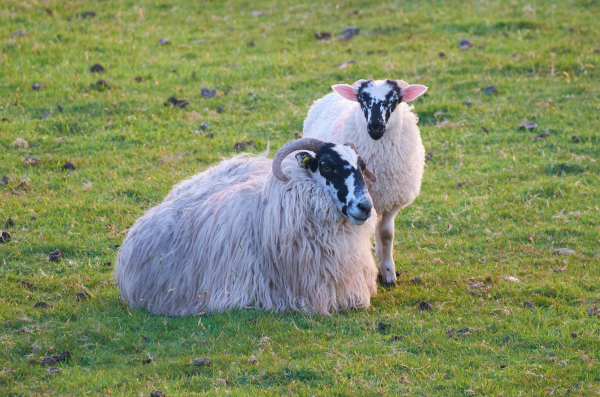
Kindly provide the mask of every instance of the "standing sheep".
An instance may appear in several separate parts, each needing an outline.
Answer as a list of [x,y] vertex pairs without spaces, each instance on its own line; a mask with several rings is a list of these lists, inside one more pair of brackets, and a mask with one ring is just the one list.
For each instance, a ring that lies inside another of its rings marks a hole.
[[331,86],[335,93],[331,93],[318,100],[312,105],[304,122],[304,136],[320,139],[335,143],[354,141],[376,178],[376,182],[367,183],[379,218],[376,233],[376,252],[379,263],[379,271],[384,283],[390,285],[396,283],[396,274],[393,256],[394,228],[394,220],[399,210],[411,204],[419,194],[425,162],[425,152],[417,125],[418,117],[411,111],[413,107],[406,104],[424,93],[428,88],[421,85],[410,85],[400,80],[359,80],[351,86],[343,84]]
[[[185,315],[242,308],[283,311],[290,309],[324,314],[355,307],[368,307],[376,288],[377,267],[371,254],[369,239],[375,228],[377,217],[371,217],[373,203],[362,178],[371,176],[353,144],[336,145],[315,139],[304,138],[284,145],[272,160],[262,157],[240,155],[224,161],[206,171],[176,185],[163,202],[146,212],[133,226],[121,245],[117,259],[116,274],[121,296],[128,303],[148,310],[156,314]],[[299,150],[314,151],[314,156],[305,151],[296,153],[296,162],[285,157]]]

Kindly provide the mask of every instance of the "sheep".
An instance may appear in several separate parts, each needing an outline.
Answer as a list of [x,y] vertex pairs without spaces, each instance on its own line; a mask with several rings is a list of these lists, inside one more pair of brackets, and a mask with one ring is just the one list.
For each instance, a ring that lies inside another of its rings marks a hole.
[[410,85],[400,80],[359,80],[352,85],[340,84],[331,87],[335,91],[314,102],[304,122],[303,136],[339,143],[348,140],[354,141],[376,178],[376,182],[366,182],[373,199],[374,206],[379,216],[375,237],[376,254],[379,264],[379,271],[383,284],[393,285],[397,279],[393,254],[394,230],[394,220],[399,210],[411,204],[420,193],[421,182],[425,164],[425,152],[417,125],[418,117],[411,111],[413,107],[406,104],[424,93],[428,88],[421,85]]
[[[125,302],[156,314],[178,316],[243,308],[281,311],[294,310],[323,314],[354,308],[367,308],[377,288],[377,268],[371,252],[370,238],[376,226],[376,217],[363,176],[373,178],[352,143],[338,145],[305,138],[285,144],[271,161],[264,156],[237,155],[175,186],[163,202],[147,211],[130,229],[119,250],[116,267],[116,276],[121,296]],[[315,155],[302,151],[295,155],[297,162],[285,157],[300,150],[311,150]]]

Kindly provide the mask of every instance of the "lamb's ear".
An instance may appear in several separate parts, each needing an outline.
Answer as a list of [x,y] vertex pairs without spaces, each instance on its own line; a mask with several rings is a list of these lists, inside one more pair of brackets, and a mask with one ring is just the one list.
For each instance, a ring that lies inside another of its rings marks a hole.
[[368,80],[362,79],[356,81],[352,84],[352,88],[353,87],[357,89],[360,88],[363,83],[367,81]]
[[400,94],[402,98],[402,102],[408,102],[414,100],[427,91],[428,87],[421,85],[408,85],[408,86],[400,91]]
[[403,80],[395,80],[396,83],[400,89],[403,89],[409,86],[409,84]]
[[332,88],[335,92],[344,98],[348,100],[357,102],[358,100],[358,88],[345,84],[336,84],[338,85],[333,85]]
[[313,173],[316,169],[316,158],[307,152],[303,151],[296,154],[295,156],[297,160],[299,166],[304,169],[313,171]]

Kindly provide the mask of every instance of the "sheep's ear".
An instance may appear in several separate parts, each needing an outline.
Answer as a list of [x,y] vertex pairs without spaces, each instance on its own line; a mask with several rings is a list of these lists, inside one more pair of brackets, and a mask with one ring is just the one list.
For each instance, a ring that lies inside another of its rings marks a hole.
[[414,100],[427,91],[428,87],[421,85],[408,85],[408,86],[400,91],[400,94],[402,98],[402,102],[408,102]]
[[363,177],[373,183],[376,183],[377,180],[374,174],[367,168],[367,164],[365,160],[360,156],[358,156],[358,160],[357,163],[363,175]]
[[345,84],[340,84],[336,85],[333,85],[332,88],[335,92],[344,98],[348,100],[357,102],[358,100],[358,88]]
[[316,169],[316,165],[317,161],[315,157],[308,153],[303,151],[296,154],[295,156],[297,160],[299,166],[304,169],[313,171],[313,173]]
[[372,183],[376,183],[377,181],[377,179],[375,175],[367,168],[365,168],[365,170],[363,172],[363,177],[365,178]]

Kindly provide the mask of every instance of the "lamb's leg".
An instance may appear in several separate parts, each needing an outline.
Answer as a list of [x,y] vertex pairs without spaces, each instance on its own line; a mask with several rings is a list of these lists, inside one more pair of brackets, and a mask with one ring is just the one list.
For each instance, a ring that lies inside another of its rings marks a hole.
[[379,221],[376,232],[376,252],[379,263],[379,271],[383,285],[393,285],[397,280],[393,255],[394,234],[395,230],[394,223],[395,217],[398,213],[398,209],[394,209],[387,212],[383,212]]

